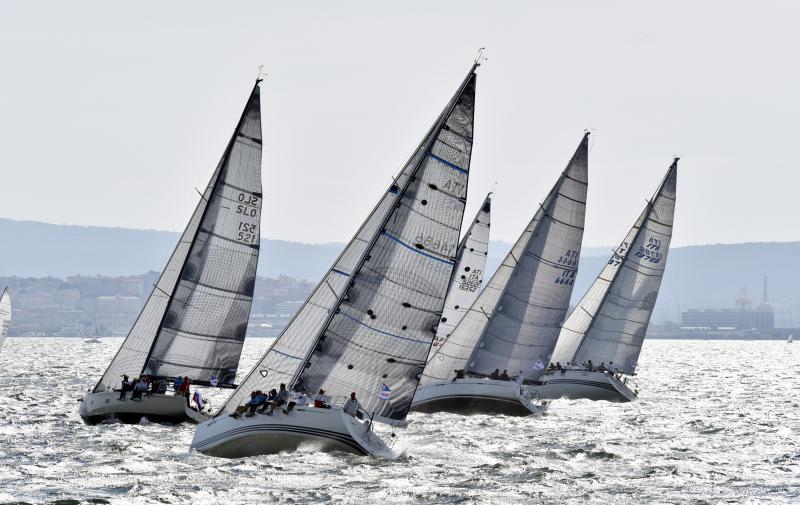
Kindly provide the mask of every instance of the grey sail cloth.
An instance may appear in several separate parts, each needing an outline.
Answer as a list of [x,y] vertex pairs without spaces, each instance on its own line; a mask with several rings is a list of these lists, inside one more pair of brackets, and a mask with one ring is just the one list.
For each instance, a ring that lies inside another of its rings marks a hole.
[[634,373],[649,322],[657,297],[666,264],[672,231],[676,194],[677,158],[671,166],[654,197],[647,205],[621,244],[614,252],[599,276],[564,323],[551,362],[568,363],[584,363],[591,360],[594,366],[604,363],[607,367],[629,374]]
[[[290,386],[304,386],[312,393],[323,387],[330,396],[348,396],[353,391],[358,392],[361,406],[384,417],[405,418],[430,346],[452,272],[465,202],[471,149],[476,75],[474,66],[458,91],[340,256],[281,334],[217,414],[228,412],[248,400],[251,390],[266,390],[284,383]],[[380,400],[378,396],[384,383],[391,389],[390,400]]]
[[496,369],[507,370],[510,375],[517,375],[521,370],[526,379],[534,380],[540,377],[543,371],[533,367],[541,355],[544,362],[551,353],[567,310],[577,269],[583,232],[588,175],[588,133],[584,137],[566,168],[511,250],[472,306],[448,339],[442,350],[450,359],[450,378],[455,370],[462,369],[474,374],[489,374]]
[[443,347],[455,328],[478,297],[483,280],[489,245],[491,204],[491,192],[481,205],[476,216],[464,237],[459,247],[458,259],[445,302],[444,308],[420,384],[422,386],[433,381],[448,379],[452,376],[454,363],[452,358]]
[[119,384],[121,375],[137,376],[147,374],[169,377],[187,376],[195,383],[233,384],[248,323],[255,281],[260,242],[261,188],[261,151],[262,147],[259,86],[256,82],[239,122],[189,222],[149,298],[124,342],[94,390],[101,391]]
[[6,287],[0,297],[0,349],[1,349],[8,331],[11,321],[11,302],[10,295]]

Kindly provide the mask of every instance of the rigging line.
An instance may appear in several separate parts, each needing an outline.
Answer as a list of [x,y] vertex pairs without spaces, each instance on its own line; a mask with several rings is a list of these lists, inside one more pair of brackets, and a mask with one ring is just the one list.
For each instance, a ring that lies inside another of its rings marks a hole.
[[434,154],[429,150],[427,154],[429,157],[460,173],[467,174],[469,173],[468,169],[465,169],[445,159]]
[[562,221],[554,217],[553,215],[549,214],[541,203],[539,205],[545,217],[549,218],[552,221],[561,225],[578,230],[582,232],[584,231],[584,227],[580,226],[573,225],[564,221]]
[[393,236],[388,231],[383,231],[382,235],[386,236],[390,239],[398,243],[408,249],[416,253],[420,254],[436,261],[451,265],[454,265],[454,261],[450,259],[445,259],[442,257],[433,256],[432,254],[424,252],[424,251],[411,246],[405,243],[398,238]]
[[663,277],[664,269],[651,268],[645,265],[640,264],[638,265],[661,273],[652,274],[643,272],[629,264],[631,262],[623,262],[622,266],[631,270],[641,275],[654,278]]
[[[357,342],[353,339],[347,338],[343,335],[330,330],[326,334],[352,345],[365,351],[373,353],[382,356],[387,356],[399,360],[401,364],[411,364],[415,366],[419,366],[424,367],[425,361],[413,361],[408,357],[395,354],[390,354],[380,350],[371,348]],[[313,352],[309,359],[309,360],[313,359]]]
[[[435,303],[443,298],[439,295],[427,293],[421,291],[404,285],[369,267],[366,267],[361,271],[365,270],[386,281],[408,292],[420,295],[433,300]],[[426,313],[435,314],[440,314],[440,312],[434,310],[426,309],[420,306],[412,305],[406,308],[413,308]],[[397,302],[402,303],[399,298],[395,297],[383,296],[382,298],[392,303]],[[373,296],[377,293],[377,289],[372,288],[368,283],[365,292],[369,291]],[[363,282],[362,285],[366,285]]]
[[338,298],[339,295],[336,292],[330,284],[326,278],[324,281],[326,286],[329,288],[334,297],[334,298]]
[[370,329],[377,333],[396,338],[408,341],[415,343],[426,344],[430,344],[430,341],[418,340],[398,335],[384,331],[369,325],[357,318],[345,313],[341,311],[338,314],[350,319],[363,326]]
[[576,265],[574,266],[570,265],[560,264],[542,257],[529,250],[525,250],[525,255],[530,256],[538,260],[544,265],[560,270],[577,271],[579,267]]
[[[156,285],[154,284],[154,288],[166,296],[169,300],[173,300],[193,308],[199,311],[200,309],[183,300],[182,300],[175,298]],[[179,284],[182,279],[178,279],[177,283],[176,281],[176,287],[178,283]]]
[[559,191],[557,194],[558,197],[562,197],[575,203],[586,205],[586,201],[582,201],[568,196],[564,194]]
[[202,192],[200,192],[195,186],[194,188],[195,190],[206,203],[206,204],[210,203],[208,201]]
[[636,320],[623,317],[613,317],[609,315],[602,312],[598,312],[598,317],[604,317],[611,320],[616,321],[620,321],[634,324],[639,325],[645,325],[649,323],[643,322]]
[[[401,202],[401,206],[407,209],[417,215],[425,219],[442,226],[452,231],[456,231],[458,229],[449,224],[439,221],[435,219],[431,216],[424,214],[406,203],[407,202]],[[415,202],[419,202],[421,201],[415,198],[414,199]]]

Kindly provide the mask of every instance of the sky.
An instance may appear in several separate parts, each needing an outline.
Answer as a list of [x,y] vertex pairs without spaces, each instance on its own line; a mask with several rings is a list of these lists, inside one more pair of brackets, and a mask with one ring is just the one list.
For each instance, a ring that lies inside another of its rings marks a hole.
[[518,2],[424,1],[382,2],[112,2],[3,0],[0,4],[0,167],[0,217],[56,223],[170,230],[183,229],[235,125],[261,64],[269,75],[262,85],[264,199],[262,237],[315,243],[347,242],[453,93],[482,46],[488,59],[478,71],[475,133],[467,213],[471,215],[489,190],[494,189],[492,238],[514,242],[568,161],[586,128],[592,131],[585,246],[618,244],[658,184],[675,154],[681,156],[673,245],[800,240],[795,201],[800,181],[796,158],[795,124],[800,114],[800,72],[796,52],[800,44],[800,2],[660,2],[622,1]]

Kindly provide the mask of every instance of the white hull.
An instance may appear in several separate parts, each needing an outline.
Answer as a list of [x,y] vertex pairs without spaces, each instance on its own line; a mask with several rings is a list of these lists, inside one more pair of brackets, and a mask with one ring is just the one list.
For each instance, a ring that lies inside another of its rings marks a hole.
[[616,402],[625,402],[637,400],[637,394],[621,381],[608,374],[600,372],[592,372],[580,370],[570,370],[563,373],[557,371],[550,375],[545,376],[546,384],[540,388],[540,397],[550,399],[578,399],[601,400]]
[[329,409],[309,407],[296,407],[286,415],[278,407],[272,416],[258,413],[251,417],[242,415],[239,419],[224,415],[198,425],[190,448],[207,455],[229,458],[263,455],[296,450],[303,445],[309,445],[315,449],[325,451],[341,451],[364,455],[392,457],[392,451],[370,428],[369,424],[346,414],[337,405]]
[[123,422],[136,423],[143,417],[156,421],[162,421],[179,423],[185,421],[201,422],[210,418],[206,415],[188,408],[184,397],[167,394],[153,394],[148,397],[145,393],[140,400],[133,400],[130,392],[126,392],[125,400],[120,400],[118,390],[105,392],[89,393],[82,401],[79,412],[84,421],[89,424],[94,424],[110,418],[115,418]]
[[467,414],[486,413],[497,413],[520,416],[525,416],[533,414],[540,415],[547,411],[549,402],[538,402],[538,386],[519,386],[516,382],[484,379],[465,378],[452,381],[433,382],[417,389],[412,405],[412,410],[423,412],[435,412],[444,411]]

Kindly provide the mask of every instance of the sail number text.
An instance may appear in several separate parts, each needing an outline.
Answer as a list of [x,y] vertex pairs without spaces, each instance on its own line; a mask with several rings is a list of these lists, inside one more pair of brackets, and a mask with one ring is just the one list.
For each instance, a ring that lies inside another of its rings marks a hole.
[[243,193],[238,193],[238,202],[235,213],[250,217],[256,217],[258,214],[258,209],[256,206],[259,201],[259,198],[252,195],[247,194]]

